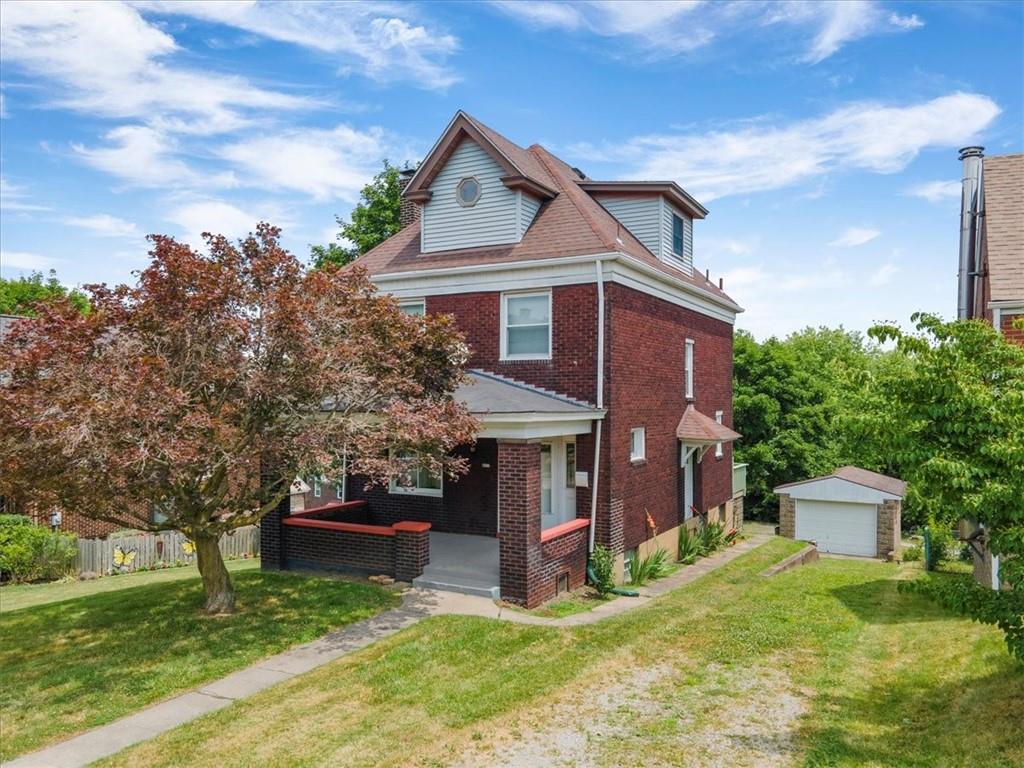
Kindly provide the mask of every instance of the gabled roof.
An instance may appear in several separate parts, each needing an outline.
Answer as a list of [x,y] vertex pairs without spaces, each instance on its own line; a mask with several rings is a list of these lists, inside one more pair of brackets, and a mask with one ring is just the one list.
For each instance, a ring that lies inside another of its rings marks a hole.
[[895,496],[901,497],[905,496],[907,484],[900,479],[853,466],[845,466],[837,469],[831,474],[785,484],[778,486],[773,490],[789,488],[825,479],[836,478]]
[[550,178],[529,152],[519,147],[492,129],[477,121],[460,109],[427,155],[402,193],[407,199],[419,201],[430,199],[429,186],[454,151],[467,138],[473,140],[505,170],[507,175],[501,179],[506,186],[513,189],[522,188],[542,199],[554,197],[557,193],[550,185]]
[[520,173],[550,189],[555,196],[545,200],[520,241],[506,244],[423,253],[420,249],[420,220],[416,221],[354,261],[350,266],[365,268],[371,276],[436,269],[503,264],[578,256],[621,253],[668,277],[693,287],[698,293],[733,312],[743,311],[727,294],[695,268],[691,275],[662,261],[645,246],[584,188],[588,181],[570,166],[537,143],[524,149],[460,111],[427,157],[437,165],[431,171],[424,162],[406,188],[423,191],[442,164],[443,146],[455,150],[451,134],[455,131],[475,132],[482,147],[497,152]]
[[723,442],[731,442],[741,438],[740,434],[718,422],[714,419],[698,411],[691,403],[685,410],[676,430],[676,435],[682,442],[692,445],[708,445]]
[[984,196],[990,299],[995,302],[1002,301],[1024,301],[1024,154],[984,157],[983,174]]
[[458,401],[463,403],[471,413],[477,416],[485,416],[489,414],[547,414],[565,416],[581,415],[591,418],[600,418],[604,412],[585,402],[497,374],[477,369],[472,369],[467,372],[468,381],[457,388],[453,396]]

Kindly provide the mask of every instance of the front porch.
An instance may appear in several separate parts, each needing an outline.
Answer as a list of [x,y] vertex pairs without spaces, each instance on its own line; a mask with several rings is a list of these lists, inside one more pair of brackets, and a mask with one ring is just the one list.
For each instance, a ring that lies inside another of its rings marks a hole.
[[469,462],[469,473],[453,481],[416,475],[411,486],[375,487],[354,476],[336,486],[346,494],[333,502],[268,516],[263,525],[265,568],[317,567],[368,574],[385,573],[422,587],[482,595],[531,607],[585,582],[592,495],[590,472],[580,468],[593,462],[593,424],[605,413],[585,403],[492,374],[471,370],[468,384],[455,393],[482,424],[476,443],[460,450]]

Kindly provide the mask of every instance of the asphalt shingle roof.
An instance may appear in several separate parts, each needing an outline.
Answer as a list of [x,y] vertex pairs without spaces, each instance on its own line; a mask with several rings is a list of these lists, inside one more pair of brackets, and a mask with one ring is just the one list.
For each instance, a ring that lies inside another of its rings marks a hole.
[[989,282],[992,301],[1024,300],[1024,154],[984,157],[984,184],[985,212]]

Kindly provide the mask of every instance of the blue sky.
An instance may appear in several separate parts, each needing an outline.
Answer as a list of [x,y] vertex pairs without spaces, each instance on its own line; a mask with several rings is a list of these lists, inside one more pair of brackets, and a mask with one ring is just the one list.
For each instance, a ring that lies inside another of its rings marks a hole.
[[957,147],[980,142],[990,155],[1020,152],[1024,141],[1024,4],[1007,2],[931,3],[848,2],[442,3],[6,3],[0,16],[0,276],[53,267],[65,283],[126,282],[146,261],[145,233],[161,232],[196,242],[204,229],[239,237],[262,218],[283,226],[286,246],[302,257],[335,233],[334,214],[345,216],[384,157],[398,163],[420,159],[457,109],[464,109],[524,146],[538,141],[595,178],[674,178],[712,211],[695,229],[695,258],[748,310],[737,323],[762,338],[816,324],[864,329],[877,320],[905,321],[915,309],[954,313],[959,197]]

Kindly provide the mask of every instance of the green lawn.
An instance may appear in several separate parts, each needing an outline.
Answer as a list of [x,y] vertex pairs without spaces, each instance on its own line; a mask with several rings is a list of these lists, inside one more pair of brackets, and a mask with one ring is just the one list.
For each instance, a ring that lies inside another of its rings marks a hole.
[[[56,584],[25,589],[11,588],[14,597],[37,605],[0,614],[0,719],[3,731],[0,759],[26,752],[81,731],[113,720],[153,702],[212,680],[300,642],[311,640],[336,627],[370,616],[398,602],[394,594],[372,584],[254,571],[250,563],[232,564],[240,611],[234,616],[212,618],[201,615],[202,591],[196,572],[185,569],[156,572],[110,578],[78,584]],[[74,597],[80,589],[91,590],[93,594]]]
[[[394,766],[497,765],[505,751],[535,741],[550,749],[571,741],[573,732],[586,730],[585,760],[597,766],[646,765],[972,766],[1024,765],[1024,669],[1007,655],[999,631],[948,615],[919,597],[896,592],[901,567],[870,561],[828,559],[766,579],[757,574],[803,545],[777,538],[707,576],[637,610],[593,625],[570,629],[524,626],[477,617],[434,617],[370,647],[113,757],[103,765],[192,766]],[[543,761],[528,753],[522,765],[574,765],[578,760]],[[550,734],[552,724],[568,727],[567,734]]]
[[[63,601],[95,594],[151,584],[198,578],[198,569],[194,566],[184,566],[152,571],[141,571],[128,574],[85,581],[72,581],[37,584],[16,584],[0,588],[0,614],[30,607]],[[230,572],[259,569],[261,561],[257,558],[226,561],[226,566]]]

